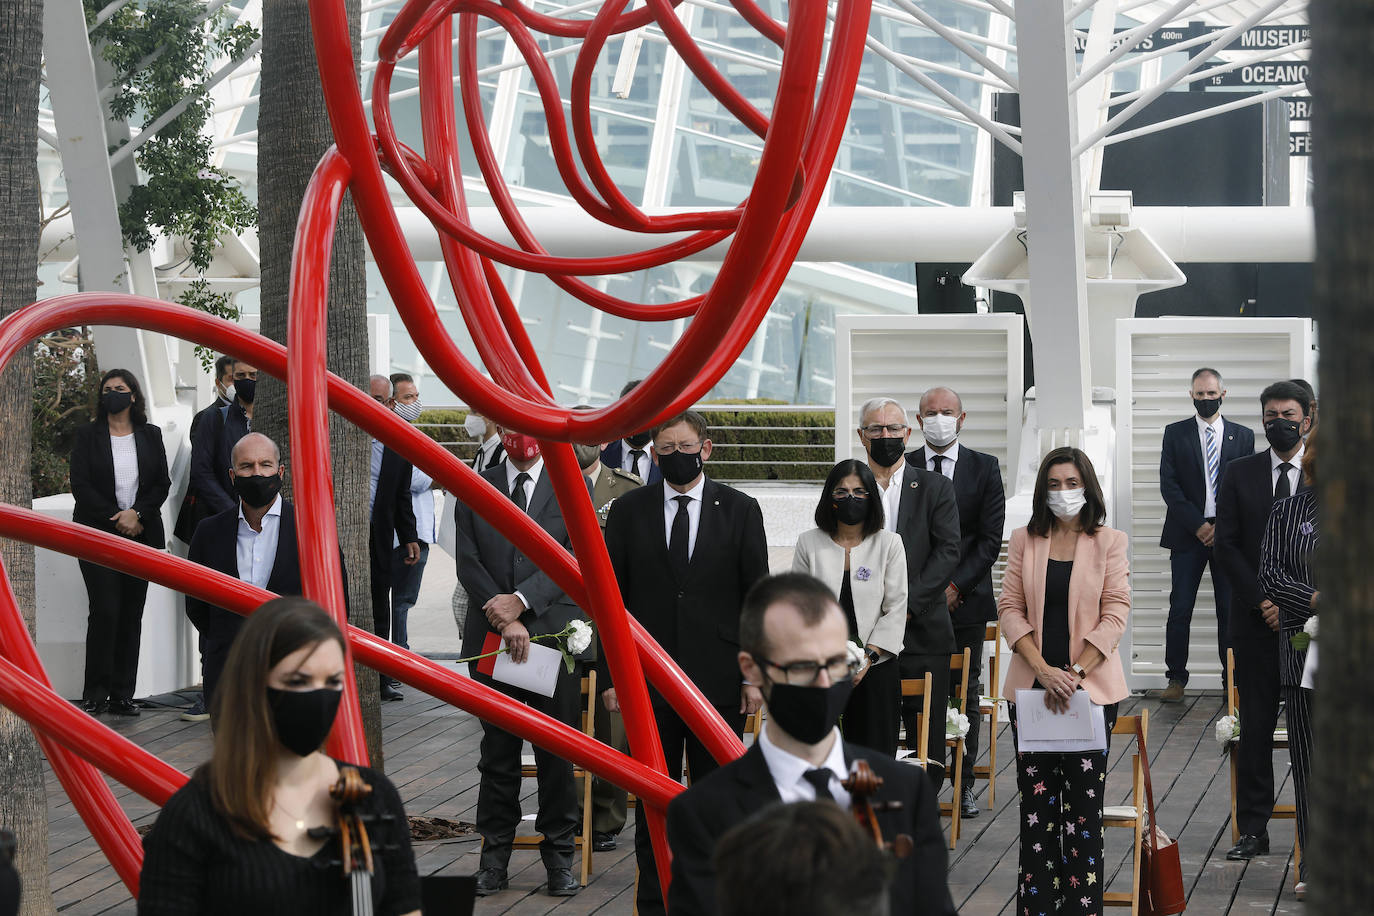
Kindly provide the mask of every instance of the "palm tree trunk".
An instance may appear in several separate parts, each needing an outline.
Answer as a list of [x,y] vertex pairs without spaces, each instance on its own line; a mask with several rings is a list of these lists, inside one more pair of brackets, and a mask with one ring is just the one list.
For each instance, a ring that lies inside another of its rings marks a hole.
[[1322,532],[1316,573],[1321,591],[1320,668],[1315,713],[1313,815],[1307,856],[1312,868],[1312,912],[1334,914],[1366,912],[1374,895],[1374,810],[1368,802],[1374,790],[1374,715],[1368,703],[1369,662],[1374,656],[1374,575],[1369,560],[1373,535],[1368,521],[1374,513],[1374,482],[1369,471],[1369,456],[1374,446],[1374,388],[1369,379],[1369,361],[1374,345],[1374,220],[1374,118],[1365,89],[1374,92],[1374,7],[1362,0],[1317,0],[1309,7],[1313,45],[1312,61],[1314,202],[1317,226],[1314,313],[1323,332],[1320,367],[1321,413],[1319,486]]
[[[290,261],[300,203],[314,168],[333,140],[320,86],[306,0],[272,0],[264,5],[261,90],[258,150],[262,333],[285,344]],[[335,416],[329,423],[337,524],[348,573],[350,622],[371,632],[372,618],[369,586],[368,507],[370,452],[368,435]],[[335,237],[330,275],[328,362],[330,370],[362,388],[368,377],[365,256],[362,230],[351,203],[346,200]],[[260,382],[253,425],[282,445],[283,457],[289,459],[285,388],[273,379]],[[372,669],[356,668],[371,765],[381,768],[382,758],[378,681]],[[355,69],[360,58],[360,0],[347,0],[353,32]]]
[[[5,0],[0,5],[0,318],[37,299],[40,202],[37,163],[37,130],[42,34],[43,0]],[[47,815],[42,756],[32,732],[20,717],[0,707],[0,824],[15,831],[18,841],[16,863],[24,887],[21,913],[30,916],[55,912],[48,886]],[[8,431],[0,440],[0,500],[24,507],[32,505],[30,470],[33,359],[31,346],[0,375],[0,426]],[[31,637],[35,634],[34,599],[34,549],[28,544],[6,540],[0,543],[5,568]]]

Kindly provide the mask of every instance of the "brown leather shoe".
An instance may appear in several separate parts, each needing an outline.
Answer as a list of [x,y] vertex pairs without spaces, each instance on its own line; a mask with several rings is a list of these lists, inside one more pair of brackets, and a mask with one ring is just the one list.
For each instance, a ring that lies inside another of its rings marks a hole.
[[1170,681],[1167,686],[1162,692],[1160,696],[1160,701],[1168,703],[1176,703],[1181,701],[1184,696],[1184,685],[1176,681]]

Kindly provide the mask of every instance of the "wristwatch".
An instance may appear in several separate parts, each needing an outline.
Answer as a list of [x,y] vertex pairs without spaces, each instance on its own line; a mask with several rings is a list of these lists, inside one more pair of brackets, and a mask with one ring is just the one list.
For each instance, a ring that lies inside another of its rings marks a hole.
[[876,664],[881,658],[881,654],[876,650],[870,649],[866,651],[866,656],[869,660],[870,664]]
[[1087,672],[1080,664],[1076,663],[1070,666],[1073,673],[1081,680],[1085,679]]

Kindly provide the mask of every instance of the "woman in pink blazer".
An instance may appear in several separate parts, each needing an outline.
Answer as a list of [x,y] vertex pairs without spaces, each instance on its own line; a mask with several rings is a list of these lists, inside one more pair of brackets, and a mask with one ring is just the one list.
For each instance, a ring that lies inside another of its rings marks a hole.
[[[1101,488],[1090,460],[1081,450],[1065,447],[1050,452],[1039,467],[1029,525],[1013,532],[998,606],[1003,636],[1014,653],[1005,680],[1004,695],[1014,698],[1017,688],[1044,688],[1046,707],[1063,712],[1075,690],[1085,690],[1094,704],[1103,706],[1109,740],[1117,703],[1129,694],[1117,648],[1130,611],[1126,534],[1104,526],[1106,513]],[[1102,820],[1106,751],[1079,753],[1017,753],[1017,775],[1021,801],[1021,836],[1017,910],[1048,914],[1100,914],[1103,888]]]

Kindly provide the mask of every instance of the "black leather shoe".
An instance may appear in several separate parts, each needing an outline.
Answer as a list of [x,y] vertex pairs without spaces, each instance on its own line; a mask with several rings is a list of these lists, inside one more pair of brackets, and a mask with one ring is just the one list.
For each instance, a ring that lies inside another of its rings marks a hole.
[[108,708],[109,712],[115,715],[129,717],[135,717],[139,716],[141,711],[139,706],[129,699],[121,698],[113,698],[109,701]]
[[567,867],[547,869],[547,893],[552,896],[573,896],[580,891],[580,883],[571,873],[571,869]]
[[108,708],[108,703],[106,700],[86,699],[80,702],[80,708],[85,712],[93,716],[98,716],[106,712]]
[[617,847],[617,834],[610,832],[594,832],[592,838],[592,849],[596,852],[606,852],[615,850]]
[[484,867],[477,873],[476,890],[477,896],[486,896],[494,894],[509,887],[509,882],[505,871],[494,867]]
[[1266,833],[1262,835],[1242,835],[1238,844],[1226,852],[1226,860],[1239,861],[1248,860],[1257,855],[1265,855],[1269,853],[1269,840]]
[[395,687],[393,683],[382,683],[380,687],[380,698],[384,701],[400,701],[404,699],[404,694]]
[[967,786],[962,789],[960,801],[960,810],[961,818],[966,819],[971,819],[979,816],[980,810],[975,801],[973,795],[973,790],[971,786]]

